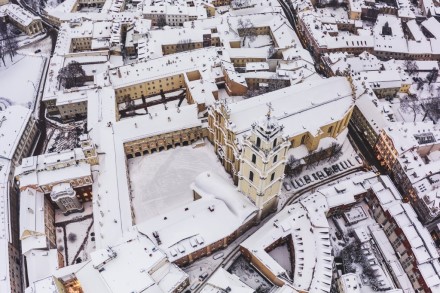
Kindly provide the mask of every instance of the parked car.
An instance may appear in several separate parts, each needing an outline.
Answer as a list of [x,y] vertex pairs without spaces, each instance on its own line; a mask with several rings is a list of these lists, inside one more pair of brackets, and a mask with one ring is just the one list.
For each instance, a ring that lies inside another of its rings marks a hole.
[[292,190],[291,189],[291,187],[289,183],[285,182],[283,182],[284,189],[288,191]]
[[41,49],[37,49],[34,53],[36,54],[41,52]]
[[298,186],[292,178],[291,183],[294,189],[297,189],[298,187]]
[[199,280],[202,281],[206,279],[208,275],[208,273],[206,272],[200,275],[199,276]]
[[318,175],[317,177],[316,173],[312,173],[312,177],[316,180],[318,180]]
[[302,187],[304,184],[298,180],[295,180],[295,181],[299,187]]
[[307,184],[311,183],[312,180],[311,179],[309,175],[306,175],[303,177],[305,181]]
[[334,172],[338,172],[341,171],[341,170],[337,164],[333,164],[335,165],[332,165],[332,168]]
[[329,176],[333,173],[331,169],[327,167],[325,167],[324,170],[325,173]]

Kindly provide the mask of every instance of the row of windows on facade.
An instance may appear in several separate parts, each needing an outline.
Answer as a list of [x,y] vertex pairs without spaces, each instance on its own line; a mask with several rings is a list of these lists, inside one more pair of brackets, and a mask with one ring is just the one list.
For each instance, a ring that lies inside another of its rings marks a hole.
[[[255,164],[256,164],[256,155],[254,154],[252,154],[252,163]],[[273,163],[276,163],[277,161],[277,157],[279,156],[275,155],[273,159]]]
[[[252,183],[254,180],[254,175],[253,171],[250,171],[249,174],[249,179]],[[271,182],[275,179],[275,173],[274,171],[271,175],[270,183]]]

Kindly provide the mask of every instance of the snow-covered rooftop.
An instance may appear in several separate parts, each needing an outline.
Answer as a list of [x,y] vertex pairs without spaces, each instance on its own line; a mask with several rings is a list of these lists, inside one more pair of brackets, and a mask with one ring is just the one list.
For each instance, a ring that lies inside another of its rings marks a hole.
[[81,284],[82,288],[85,292],[100,292],[105,293],[118,292],[122,293],[139,292],[148,292],[152,293],[163,292],[174,292],[189,276],[176,266],[168,261],[165,254],[153,244],[151,240],[136,231],[136,229],[132,229],[125,237],[109,247],[97,250],[91,254],[91,260],[82,267],[77,270],[75,274]]
[[9,107],[2,111],[0,111],[0,158],[3,158],[11,160],[20,141],[28,123],[31,114],[31,110],[19,105],[15,105]]
[[[319,291],[328,292],[331,286],[333,258],[331,253],[331,249],[328,223],[326,219],[326,213],[328,210],[327,202],[324,196],[319,193],[315,193],[297,203],[288,206],[271,219],[256,232],[240,244],[245,249],[275,275],[298,291]],[[286,270],[267,253],[266,248],[268,247],[279,239],[291,236],[295,252],[293,280],[290,279]]]
[[261,117],[265,115],[267,111],[267,104],[271,103],[273,110],[273,114],[285,128],[284,131],[287,135],[292,136],[308,131],[313,135],[319,133],[320,127],[340,118],[350,110],[353,104],[353,95],[351,86],[347,79],[343,77],[335,77],[327,79],[308,81],[255,97],[234,103],[226,104],[230,114],[230,127],[233,132],[240,134],[244,133],[250,130],[254,117]]
[[[216,242],[232,234],[243,225],[253,218],[256,213],[257,209],[254,205],[229,182],[212,172],[206,172],[199,175],[192,186],[193,190],[202,198],[183,206],[158,216],[143,223],[137,225],[139,231],[152,239],[160,240],[159,246],[167,255],[171,261],[179,259],[191,253]],[[157,238],[153,234],[159,235]]]

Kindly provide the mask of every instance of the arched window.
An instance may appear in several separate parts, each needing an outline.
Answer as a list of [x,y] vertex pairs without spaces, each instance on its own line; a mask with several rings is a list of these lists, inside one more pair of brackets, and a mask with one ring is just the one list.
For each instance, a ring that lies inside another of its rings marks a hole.
[[256,155],[254,154],[252,154],[252,163],[254,163],[255,165],[256,161]]
[[273,161],[273,163],[276,163],[277,161],[277,155],[275,155]]
[[277,139],[275,139],[273,143],[273,147],[274,149],[277,145]]
[[249,179],[252,183],[254,178],[254,173],[251,171],[250,171],[249,175]]
[[257,136],[256,145],[258,147],[262,146],[261,145],[261,139],[258,137]]

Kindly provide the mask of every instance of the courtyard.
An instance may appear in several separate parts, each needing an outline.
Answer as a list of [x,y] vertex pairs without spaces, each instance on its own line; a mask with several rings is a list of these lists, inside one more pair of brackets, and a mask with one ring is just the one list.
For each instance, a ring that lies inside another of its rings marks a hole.
[[206,140],[204,141],[199,141],[192,145],[180,147],[128,160],[128,166],[133,208],[135,215],[135,222],[139,223],[193,201],[193,195],[190,185],[199,174],[205,171],[214,172],[227,179],[233,184],[232,180],[223,168],[215,154],[213,146]]

